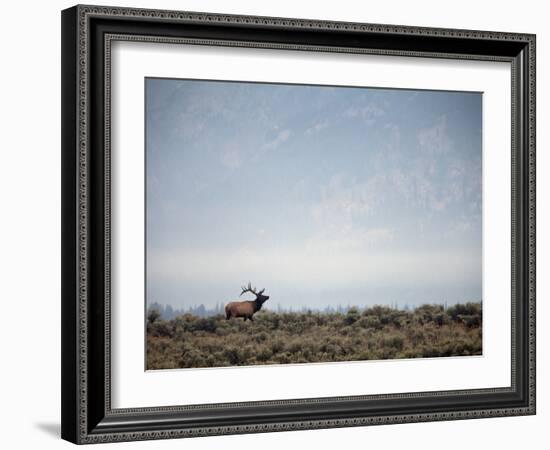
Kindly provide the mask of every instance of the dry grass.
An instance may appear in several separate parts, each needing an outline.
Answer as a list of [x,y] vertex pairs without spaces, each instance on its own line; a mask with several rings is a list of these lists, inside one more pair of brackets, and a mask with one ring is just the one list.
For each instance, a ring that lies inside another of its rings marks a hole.
[[254,316],[254,322],[235,319],[227,320],[221,316],[201,318],[187,314],[168,321],[150,315],[147,327],[147,369],[236,366],[263,364],[303,363],[476,355],[480,355],[482,350],[481,303],[468,303],[451,307],[446,310],[441,305],[424,305],[412,311],[403,311],[377,306],[361,311],[352,307],[347,313],[277,313],[262,310]]

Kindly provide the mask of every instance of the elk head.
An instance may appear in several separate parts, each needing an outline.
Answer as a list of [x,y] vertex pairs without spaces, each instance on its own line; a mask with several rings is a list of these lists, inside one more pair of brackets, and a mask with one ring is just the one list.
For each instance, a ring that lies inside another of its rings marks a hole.
[[257,292],[255,287],[253,288],[252,289],[251,284],[249,281],[248,286],[242,286],[242,291],[240,295],[241,297],[244,293],[249,292],[256,296],[256,300],[255,300],[258,305],[258,310],[263,304],[263,303],[269,299],[269,296],[265,295],[263,295],[265,288]]

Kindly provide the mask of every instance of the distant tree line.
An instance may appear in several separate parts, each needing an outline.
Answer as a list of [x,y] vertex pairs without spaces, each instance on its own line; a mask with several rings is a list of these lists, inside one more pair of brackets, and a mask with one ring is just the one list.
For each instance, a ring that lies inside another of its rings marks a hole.
[[[171,320],[176,318],[185,314],[190,314],[197,317],[204,318],[224,314],[224,303],[220,302],[216,303],[214,307],[207,307],[203,304],[195,305],[185,308],[175,308],[168,304],[164,305],[157,302],[152,302],[147,308],[148,313],[152,310],[156,310],[161,320]],[[265,308],[274,312],[281,313],[293,312],[298,313],[306,313],[310,312],[330,314],[336,313],[343,314],[347,313],[351,309],[355,309],[361,312],[369,308],[369,305],[362,308],[351,305],[345,305],[327,306],[323,308],[300,307],[296,308],[287,308],[283,307],[279,304],[272,308],[268,306]],[[406,304],[401,308],[397,303],[393,303],[386,306],[393,310],[411,311],[416,308]],[[455,307],[455,305],[449,306],[445,303],[440,306],[445,310]]]
[[220,302],[216,304],[213,308],[209,308],[202,304],[185,308],[174,308],[170,305],[165,305],[155,302],[153,302],[147,307],[148,313],[152,310],[156,310],[162,320],[172,320],[179,316],[186,314],[191,314],[198,317],[209,317],[224,313],[224,304]]

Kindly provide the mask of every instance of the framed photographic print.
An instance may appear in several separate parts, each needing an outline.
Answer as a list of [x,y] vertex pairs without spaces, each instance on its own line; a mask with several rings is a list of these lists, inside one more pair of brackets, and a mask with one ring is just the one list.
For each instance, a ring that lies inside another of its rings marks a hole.
[[535,414],[535,35],[91,6],[76,6],[62,12],[62,437],[76,444]]

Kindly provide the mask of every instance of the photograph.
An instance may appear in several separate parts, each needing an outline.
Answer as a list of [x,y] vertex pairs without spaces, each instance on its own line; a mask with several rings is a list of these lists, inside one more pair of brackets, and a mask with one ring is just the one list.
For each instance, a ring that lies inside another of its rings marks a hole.
[[146,370],[364,361],[421,358],[483,356],[482,333],[483,278],[482,263],[483,187],[483,92],[478,92],[164,78],[145,77],[145,338]]

